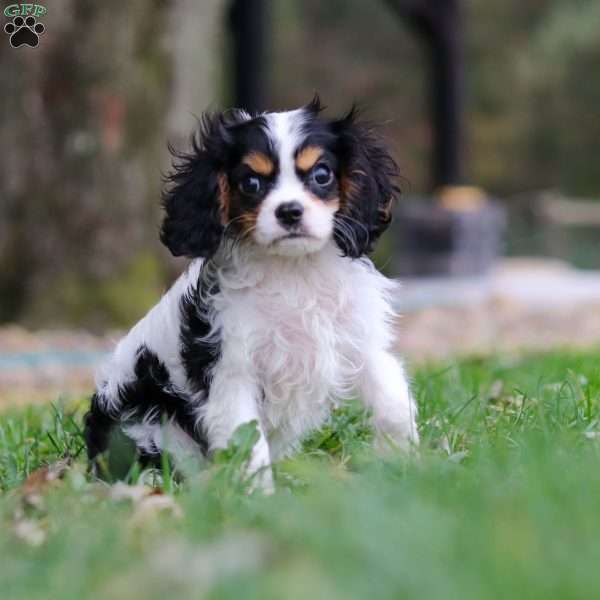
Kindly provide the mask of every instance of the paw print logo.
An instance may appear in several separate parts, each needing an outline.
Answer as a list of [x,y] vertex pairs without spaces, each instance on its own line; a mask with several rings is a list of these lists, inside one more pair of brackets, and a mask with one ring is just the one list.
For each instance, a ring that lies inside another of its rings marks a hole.
[[22,16],[17,16],[10,22],[5,25],[4,30],[10,37],[10,45],[15,48],[25,45],[32,47],[36,47],[39,42],[39,36],[44,33],[45,29],[44,25],[36,20],[34,16],[28,16],[25,20]]

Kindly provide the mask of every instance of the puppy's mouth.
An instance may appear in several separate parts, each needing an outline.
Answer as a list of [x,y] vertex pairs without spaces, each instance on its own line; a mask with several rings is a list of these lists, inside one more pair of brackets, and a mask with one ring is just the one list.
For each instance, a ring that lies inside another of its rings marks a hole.
[[272,243],[276,244],[283,241],[298,239],[315,239],[315,236],[311,235],[306,232],[302,231],[296,231],[294,232],[290,232],[284,235],[279,237]]
[[320,249],[325,242],[315,235],[304,230],[286,232],[270,242],[267,247],[268,251],[276,255],[296,257],[312,253]]

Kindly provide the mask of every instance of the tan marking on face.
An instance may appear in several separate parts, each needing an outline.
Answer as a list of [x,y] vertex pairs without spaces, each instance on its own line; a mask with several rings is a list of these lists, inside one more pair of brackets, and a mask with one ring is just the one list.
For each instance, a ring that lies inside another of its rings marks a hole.
[[307,146],[300,151],[296,157],[295,162],[296,166],[300,171],[307,172],[315,165],[324,152],[323,148],[316,146]]
[[315,195],[309,193],[307,195],[310,202],[318,206],[319,210],[320,208],[325,207],[332,212],[337,212],[339,209],[341,204],[340,199],[338,196],[324,200]]
[[220,207],[221,221],[224,226],[227,223],[229,219],[231,196],[229,183],[225,174],[221,173],[218,176],[219,197],[218,195]]
[[[358,185],[352,178],[345,174],[343,174],[340,179],[339,190],[340,188],[340,208],[343,208],[353,201],[356,201],[358,196]],[[356,170],[351,173],[356,173]]]
[[230,193],[230,209],[228,225],[228,230],[231,235],[238,239],[245,238],[255,229],[260,206],[249,208],[243,208],[241,196],[237,189],[233,189]]
[[248,166],[256,173],[265,176],[270,176],[274,170],[274,165],[271,159],[263,153],[257,152],[252,152],[243,157],[242,163]]
[[335,213],[339,210],[341,206],[341,202],[339,197],[336,197],[331,200],[327,202],[326,206],[333,212]]
[[244,213],[239,217],[237,222],[237,226],[243,237],[248,236],[256,227],[258,216],[258,211],[249,211]]
[[394,202],[394,198],[392,195],[385,204],[379,208],[379,216],[382,223],[387,224],[391,222],[392,216],[392,211]]

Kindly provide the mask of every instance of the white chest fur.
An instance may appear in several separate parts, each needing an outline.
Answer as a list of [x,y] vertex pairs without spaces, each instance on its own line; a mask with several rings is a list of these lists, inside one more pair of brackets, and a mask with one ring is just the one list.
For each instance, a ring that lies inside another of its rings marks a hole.
[[300,438],[304,432],[319,425],[328,414],[332,401],[349,397],[361,373],[364,357],[372,343],[387,345],[389,306],[387,295],[393,284],[377,272],[368,260],[354,261],[341,257],[334,247],[294,261],[277,257],[251,264],[241,258],[219,273],[220,293],[214,298],[225,349],[229,349],[250,369],[262,393],[261,412],[264,427],[274,446],[278,445],[278,438],[287,442]]

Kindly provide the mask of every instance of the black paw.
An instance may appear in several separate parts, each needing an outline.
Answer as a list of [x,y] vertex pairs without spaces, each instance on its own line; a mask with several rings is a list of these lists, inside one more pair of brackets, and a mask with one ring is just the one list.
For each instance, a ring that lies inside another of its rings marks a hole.
[[25,19],[18,16],[4,26],[4,32],[10,35],[10,45],[15,48],[25,45],[32,47],[36,47],[39,42],[39,35],[44,34],[45,28],[43,24],[36,22],[35,17],[29,16]]

